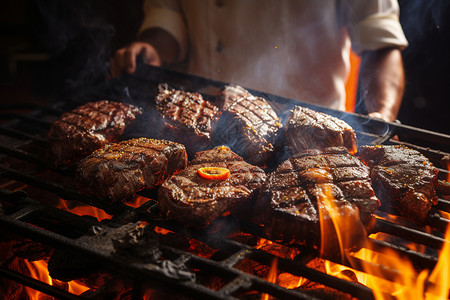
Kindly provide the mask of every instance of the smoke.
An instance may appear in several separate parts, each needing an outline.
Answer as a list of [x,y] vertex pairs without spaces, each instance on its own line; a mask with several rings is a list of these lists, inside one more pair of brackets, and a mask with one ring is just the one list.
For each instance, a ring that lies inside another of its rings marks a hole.
[[[431,0],[427,1],[415,0],[399,0],[400,10],[400,21],[405,34],[409,42],[409,47],[404,51],[406,59],[414,59],[421,49],[419,48],[430,46],[423,43],[432,32],[439,33],[443,26],[447,26],[448,21],[444,18],[449,16],[448,15],[449,2],[445,0]],[[428,58],[431,62],[432,57]]]
[[400,21],[410,45],[403,51],[403,59],[405,68],[406,80],[405,94],[399,116],[402,123],[448,134],[448,113],[450,105],[447,100],[450,95],[450,87],[448,83],[450,79],[450,75],[448,71],[450,67],[450,21],[448,17],[450,12],[450,1],[440,0],[421,1],[417,0],[400,0]]
[[37,69],[33,80],[34,88],[49,97],[70,99],[80,102],[84,102],[88,100],[86,95],[92,86],[100,84],[105,81],[107,69],[106,63],[109,59],[111,54],[110,41],[114,34],[114,27],[106,22],[88,1],[50,0],[36,0],[32,23],[32,30],[38,47],[51,55],[51,59],[42,67]]

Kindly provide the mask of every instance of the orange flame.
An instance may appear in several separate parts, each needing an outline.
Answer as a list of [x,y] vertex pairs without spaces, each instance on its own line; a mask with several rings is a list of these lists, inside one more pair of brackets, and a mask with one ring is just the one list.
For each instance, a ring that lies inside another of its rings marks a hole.
[[[268,282],[275,283],[277,278],[278,264],[278,259],[275,257],[272,261],[270,269],[266,279]],[[268,300],[270,295],[265,293],[261,294],[261,300]]]
[[[339,275],[342,270],[349,269],[355,274],[359,282],[364,284],[372,289],[377,300],[391,298],[410,300],[411,299],[448,299],[450,283],[450,242],[446,242],[440,254],[438,262],[430,276],[426,269],[418,273],[411,262],[407,258],[401,257],[395,250],[388,249],[383,253],[376,252],[363,248],[352,255],[369,263],[363,264],[364,272],[359,272],[345,266],[326,261],[326,272],[331,275],[340,277],[344,279],[349,279]],[[339,208],[334,204],[331,187],[325,184],[319,184],[318,200],[319,212],[321,223],[322,253],[325,253],[323,248],[327,240],[327,236],[334,228],[341,252],[341,258],[345,257],[351,262],[352,258],[346,249],[352,244],[346,244],[354,239],[348,237],[349,233],[351,236],[352,229],[349,225],[346,214],[339,213]],[[387,269],[399,275],[393,278],[382,273]],[[448,227],[445,237],[446,241],[450,241],[450,227]],[[424,251],[423,247],[419,246],[415,247],[411,246],[412,250]],[[370,237],[382,239],[382,235],[378,234]],[[328,215],[331,219],[331,224],[324,219]],[[425,228],[427,232],[431,228]],[[349,223],[354,224],[354,220]]]
[[55,207],[57,208],[68,211],[72,213],[80,216],[87,215],[91,216],[96,217],[98,221],[100,221],[104,219],[110,219],[113,217],[100,209],[95,207],[83,204],[77,203],[75,204],[74,202],[61,199],[60,198],[60,203]]
[[161,227],[155,226],[154,231],[159,234],[166,235],[170,233],[173,233],[173,231],[166,229]]
[[[450,285],[450,251],[449,242],[446,242],[439,256],[439,261],[429,277],[426,269],[418,273],[411,262],[407,259],[400,256],[394,251],[389,249],[384,253],[376,253],[367,249],[363,249],[354,255],[355,256],[374,263],[373,265],[365,264],[364,269],[367,274],[365,279],[364,284],[373,290],[376,299],[391,299],[393,295],[397,299],[447,299]],[[381,279],[385,277],[381,269],[374,267],[377,264],[381,264],[393,270],[398,270],[398,276],[395,278],[395,282]],[[445,237],[447,241],[450,237],[450,226],[446,232]]]
[[[67,291],[75,295],[79,295],[88,290],[89,288],[73,281],[65,283],[51,278],[48,271],[47,266],[47,262],[43,260],[30,262],[26,260],[24,261],[28,268],[30,273],[31,277],[49,285],[54,286],[62,286],[67,284]],[[26,291],[28,295],[30,300],[38,300],[49,299],[49,296],[45,294],[31,288],[26,287]]]

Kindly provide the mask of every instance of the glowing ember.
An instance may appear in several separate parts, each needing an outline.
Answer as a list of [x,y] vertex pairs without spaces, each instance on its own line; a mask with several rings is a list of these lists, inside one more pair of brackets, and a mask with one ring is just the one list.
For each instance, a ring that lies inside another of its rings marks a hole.
[[150,200],[149,198],[143,197],[138,195],[134,195],[136,196],[131,200],[125,203],[128,205],[134,208],[140,207],[143,204]]
[[68,211],[72,213],[80,216],[87,215],[91,216],[96,217],[98,221],[100,221],[104,219],[110,219],[113,217],[102,210],[98,208],[92,206],[80,204],[76,205],[76,203],[74,206],[74,202],[61,199],[60,198],[60,202],[56,207],[60,209]]
[[155,226],[154,231],[159,234],[166,235],[170,233],[172,233],[174,232],[167,229],[161,227]]
[[[52,286],[63,286],[67,285],[67,291],[72,294],[79,295],[88,290],[89,288],[73,281],[65,283],[51,278],[48,272],[47,266],[47,262],[43,260],[39,261],[28,262],[27,260],[24,261],[28,268],[30,273],[30,277]],[[37,300],[48,299],[51,297],[32,288],[26,287],[26,291],[28,295],[30,300]]]

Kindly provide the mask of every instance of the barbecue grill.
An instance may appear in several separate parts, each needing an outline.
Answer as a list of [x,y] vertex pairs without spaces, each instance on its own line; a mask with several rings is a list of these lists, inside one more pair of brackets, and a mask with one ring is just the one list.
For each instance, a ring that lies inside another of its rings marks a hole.
[[[79,106],[79,102],[70,99],[47,106],[31,106],[29,114],[2,114],[4,121],[0,128],[1,178],[0,203],[0,218],[1,230],[8,238],[3,239],[8,248],[25,241],[44,246],[51,253],[64,257],[64,253],[70,253],[70,258],[81,264],[94,265],[108,275],[102,285],[91,289],[79,296],[58,287],[47,284],[9,267],[10,259],[2,258],[0,276],[7,282],[15,282],[60,299],[130,299],[141,299],[152,291],[163,298],[172,295],[176,297],[218,299],[258,299],[265,294],[282,299],[330,298],[330,290],[340,296],[345,295],[361,299],[374,299],[374,291],[362,284],[324,273],[310,264],[318,258],[340,264],[363,273],[367,264],[379,270],[385,280],[392,281],[401,271],[382,264],[377,264],[355,257],[349,252],[345,258],[325,257],[310,249],[282,246],[296,255],[287,257],[258,246],[257,241],[268,240],[261,226],[230,216],[222,218],[215,224],[203,230],[188,229],[177,223],[166,220],[159,215],[155,190],[138,192],[139,204],[121,203],[113,205],[78,192],[74,185],[72,169],[54,169],[47,152],[46,137],[51,124],[64,112]],[[389,123],[361,115],[337,111],[249,89],[252,94],[266,98],[272,103],[280,118],[284,121],[293,105],[300,105],[329,114],[344,120],[356,130],[360,144],[403,144],[422,153],[438,168],[440,181],[449,178],[445,158],[450,150],[450,136],[396,123]],[[450,213],[450,202],[440,193],[439,202],[429,213],[424,226],[418,226],[396,215],[391,211],[377,211],[377,221],[371,233],[385,233],[391,237],[388,241],[369,237],[367,247],[374,252],[382,252],[388,249],[409,258],[418,270],[432,270],[438,261],[438,253],[445,243],[444,233],[450,220],[444,217],[446,212]],[[216,94],[226,83],[162,68],[140,65],[135,75],[119,77],[91,90],[86,90],[84,96],[99,99],[106,96],[144,106],[148,105],[156,93],[158,84],[165,82],[174,87],[188,91],[197,91],[213,102]],[[304,278],[323,287],[319,290],[285,288],[267,277],[267,272],[256,272],[254,268],[272,270],[276,261],[276,271]],[[101,209],[112,217],[101,221],[88,216],[81,216],[57,207],[59,199]],[[114,250],[125,249],[130,255],[112,253],[111,246],[103,247],[85,241],[81,236],[89,236],[107,240],[110,232],[122,232],[132,240],[122,239],[112,241]],[[210,254],[205,255],[196,247],[186,248],[174,246],[170,239],[194,241]],[[133,259],[133,247],[139,248],[143,245],[153,251],[153,258]],[[132,132],[129,137],[138,137],[146,132],[143,128],[141,132]],[[253,272],[241,267],[245,262],[253,267]],[[123,289],[117,289],[117,282],[123,282]],[[400,140],[392,139],[396,134]],[[12,105],[3,108],[16,108]],[[43,255],[47,259],[51,255]]]

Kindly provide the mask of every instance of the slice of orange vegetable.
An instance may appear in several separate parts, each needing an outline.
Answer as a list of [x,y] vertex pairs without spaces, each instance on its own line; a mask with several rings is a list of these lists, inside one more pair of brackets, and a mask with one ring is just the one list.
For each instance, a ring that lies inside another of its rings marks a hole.
[[226,168],[216,167],[204,167],[199,169],[198,170],[198,175],[203,178],[205,179],[212,180],[225,180],[229,178],[231,174],[230,175],[230,171]]

